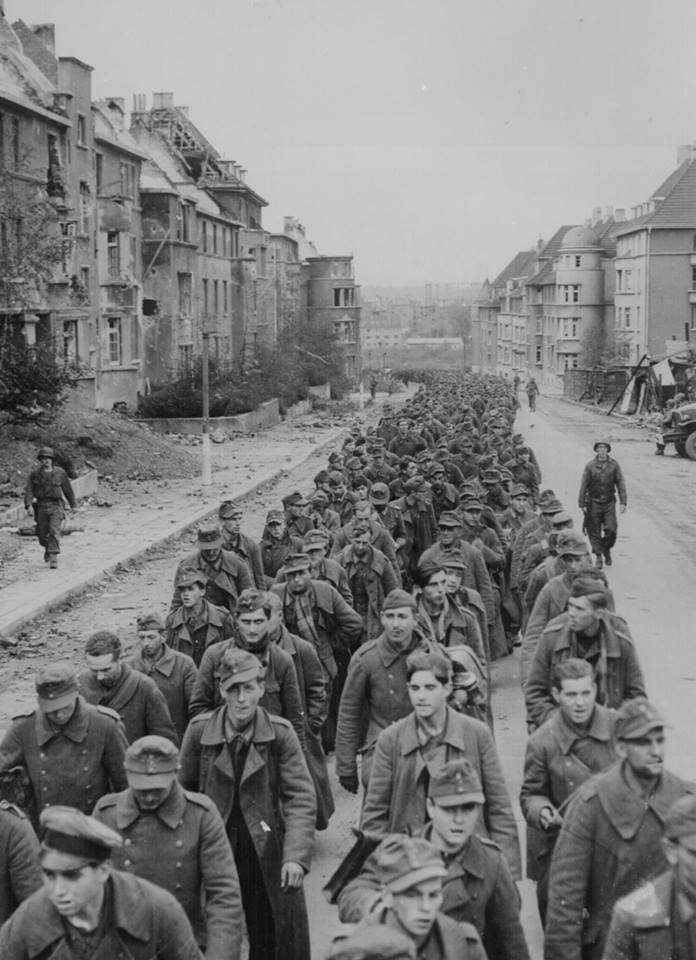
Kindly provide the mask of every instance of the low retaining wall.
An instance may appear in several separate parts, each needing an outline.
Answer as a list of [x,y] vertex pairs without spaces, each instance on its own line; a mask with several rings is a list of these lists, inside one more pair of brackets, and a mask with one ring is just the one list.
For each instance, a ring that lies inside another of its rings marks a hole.
[[[98,475],[96,470],[91,470],[74,479],[71,479],[71,483],[75,496],[77,500],[84,498],[96,492],[98,488]],[[12,525],[13,526],[18,524],[25,520],[27,516],[24,509],[23,503],[19,503],[5,511],[0,511],[0,526]]]
[[329,382],[328,383],[308,387],[308,392],[310,397],[315,397],[319,399],[330,400],[331,398],[331,386]]
[[313,406],[312,399],[308,398],[290,406],[286,409],[285,414],[286,419],[291,419],[295,417],[302,416],[311,413]]
[[[251,434],[279,423],[280,419],[278,400],[274,398],[261,404],[255,409],[247,413],[226,417],[209,418],[209,432],[218,431],[226,434],[239,433]],[[144,419],[140,421],[149,427],[154,433],[163,434],[170,433],[188,435],[200,435],[202,428],[202,418],[168,418],[166,419]]]

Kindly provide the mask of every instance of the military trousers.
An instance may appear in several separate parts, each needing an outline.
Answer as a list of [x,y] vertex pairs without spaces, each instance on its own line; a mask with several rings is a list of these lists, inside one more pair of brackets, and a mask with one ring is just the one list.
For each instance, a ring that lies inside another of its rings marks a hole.
[[60,554],[60,533],[65,514],[62,504],[56,501],[47,501],[38,504],[36,509],[37,534],[39,542],[44,549],[47,556]]
[[615,545],[618,527],[615,501],[596,501],[592,500],[590,505],[587,517],[587,528],[593,554],[603,555]]

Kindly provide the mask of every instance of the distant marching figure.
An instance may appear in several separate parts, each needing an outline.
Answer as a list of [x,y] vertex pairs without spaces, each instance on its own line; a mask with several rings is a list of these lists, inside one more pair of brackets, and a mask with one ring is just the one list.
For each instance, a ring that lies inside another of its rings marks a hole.
[[536,410],[536,400],[539,393],[539,388],[534,377],[531,377],[527,383],[526,390],[528,398],[529,410],[533,412]]
[[595,557],[595,566],[601,569],[604,563],[608,566],[612,565],[611,549],[615,544],[617,536],[616,497],[618,492],[621,513],[625,512],[627,504],[626,485],[621,468],[617,461],[610,457],[611,445],[607,440],[599,440],[594,445],[595,457],[584,467],[579,494],[579,505],[585,516],[585,525]]
[[60,551],[60,529],[65,516],[63,497],[68,503],[72,512],[76,506],[76,501],[70,481],[65,471],[54,463],[55,457],[53,449],[46,446],[39,449],[38,456],[40,466],[31,472],[25,490],[25,507],[28,513],[33,512],[36,522],[39,543],[44,547],[44,560],[49,563],[50,570],[57,568],[58,555]]

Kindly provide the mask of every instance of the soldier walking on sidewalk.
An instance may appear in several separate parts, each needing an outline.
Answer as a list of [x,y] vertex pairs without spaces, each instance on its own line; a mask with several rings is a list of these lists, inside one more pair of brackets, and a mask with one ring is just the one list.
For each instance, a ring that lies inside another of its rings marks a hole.
[[601,440],[594,443],[595,457],[585,465],[578,500],[580,509],[584,511],[586,527],[595,559],[595,565],[601,569],[605,562],[608,567],[612,564],[611,550],[616,542],[617,535],[616,496],[617,492],[620,505],[620,512],[624,514],[627,504],[626,485],[621,468],[617,461],[610,457],[611,445],[607,440]]
[[44,548],[44,560],[49,563],[50,569],[56,569],[60,547],[60,532],[62,523],[65,517],[64,506],[64,497],[72,512],[76,507],[76,501],[70,480],[64,470],[55,464],[55,456],[52,447],[40,447],[38,455],[40,466],[31,472],[25,490],[25,508],[28,513],[33,512],[36,522],[37,535],[39,542]]

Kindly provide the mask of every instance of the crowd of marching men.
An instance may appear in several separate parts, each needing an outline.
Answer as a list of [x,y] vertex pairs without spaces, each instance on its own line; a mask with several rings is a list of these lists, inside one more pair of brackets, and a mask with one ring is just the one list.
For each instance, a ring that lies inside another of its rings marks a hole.
[[[333,960],[389,958],[524,960],[528,956],[516,880],[535,879],[546,960],[696,957],[696,801],[692,786],[664,769],[665,722],[649,700],[631,632],[587,541],[553,491],[544,487],[537,458],[515,427],[518,399],[513,385],[492,376],[431,374],[411,399],[365,430],[358,422],[315,479],[312,492],[293,492],[268,514],[259,540],[248,535],[239,503],[224,502],[175,571],[169,612],[143,611],[137,619],[137,648],[127,657],[117,633],[101,629],[86,639],[82,666],[53,662],[36,677],[37,708],[13,719],[0,746],[0,955],[4,959],[238,960],[245,935],[251,960],[309,960],[312,913],[302,889],[316,831],[328,828],[335,804],[326,760],[333,755],[339,788],[362,796],[356,841],[325,889],[337,909]],[[495,743],[490,663],[510,654],[518,658],[529,732],[520,802],[526,825],[526,872],[513,808]]]

